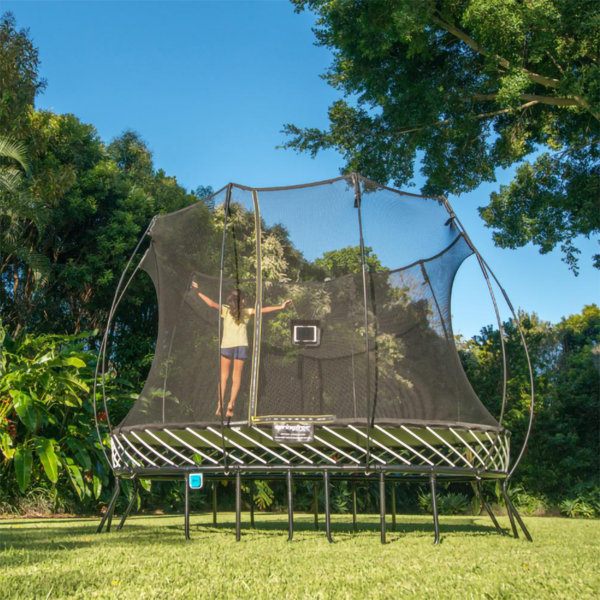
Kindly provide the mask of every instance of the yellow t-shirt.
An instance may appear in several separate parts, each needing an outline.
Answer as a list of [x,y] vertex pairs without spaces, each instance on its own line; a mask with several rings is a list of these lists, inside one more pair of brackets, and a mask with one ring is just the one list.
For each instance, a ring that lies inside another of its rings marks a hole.
[[223,332],[221,348],[229,348],[241,346],[248,346],[248,339],[246,325],[249,322],[252,315],[252,309],[247,308],[242,309],[239,324],[235,321],[231,313],[229,306],[223,304],[221,314],[223,321]]

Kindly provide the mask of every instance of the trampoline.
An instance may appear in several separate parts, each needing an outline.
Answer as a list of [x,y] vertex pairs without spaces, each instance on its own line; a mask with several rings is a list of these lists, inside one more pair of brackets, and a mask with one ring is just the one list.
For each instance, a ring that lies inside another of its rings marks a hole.
[[[502,345],[504,368],[502,410],[493,417],[473,390],[461,366],[452,330],[451,301],[453,280],[463,260],[474,254],[487,283],[501,333],[502,324],[493,288],[501,291],[518,327],[518,320],[505,292],[473,244],[446,198],[411,194],[382,186],[355,173],[326,181],[289,187],[253,188],[232,183],[200,202],[173,213],[155,216],[139,242],[119,281],[98,357],[93,399],[102,398],[111,440],[110,463],[116,478],[115,491],[97,531],[110,526],[122,479],[185,479],[185,536],[189,537],[189,476],[201,474],[207,481],[233,477],[236,485],[236,539],[240,539],[241,480],[286,479],[288,488],[289,540],[293,534],[293,480],[300,477],[323,482],[326,534],[331,542],[329,487],[334,479],[379,481],[381,538],[385,542],[385,486],[405,480],[424,479],[431,485],[435,542],[439,540],[436,481],[471,481],[499,533],[504,534],[482,494],[482,482],[500,479],[513,535],[518,538],[517,523],[528,540],[532,540],[507,493],[507,484],[525,451],[533,413],[533,376],[529,426],[524,445],[511,460],[510,433],[502,425],[506,401],[506,354]],[[133,407],[120,423],[111,423],[103,382],[110,362],[109,333],[115,324],[117,308],[133,278],[145,276],[149,276],[156,290],[159,318],[155,352],[147,380]],[[134,495],[119,528],[132,509]]]

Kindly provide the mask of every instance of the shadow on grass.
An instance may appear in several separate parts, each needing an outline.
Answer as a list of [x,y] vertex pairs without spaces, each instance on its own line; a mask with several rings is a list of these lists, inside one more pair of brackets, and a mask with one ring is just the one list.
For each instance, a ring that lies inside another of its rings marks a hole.
[[[6,567],[22,564],[24,551],[30,564],[47,559],[47,552],[71,551],[80,549],[119,546],[151,546],[155,544],[179,546],[185,542],[183,516],[169,515],[131,516],[121,531],[116,531],[121,517],[113,518],[111,533],[95,534],[100,519],[44,519],[9,521],[0,522],[0,560]],[[378,542],[380,529],[378,515],[359,515],[356,534],[353,530],[351,515],[334,515],[331,524],[331,530],[334,541],[343,542],[362,534],[372,534],[374,544]],[[218,513],[218,523],[213,524],[209,514],[191,516],[190,532],[192,541],[208,540],[216,535],[231,535],[231,540],[235,539],[235,513]],[[287,514],[267,515],[258,514],[255,519],[255,528],[251,527],[247,512],[242,518],[242,536],[260,539],[287,537]],[[474,518],[464,517],[447,522],[442,516],[440,531],[441,536],[460,535],[470,537],[489,537],[498,535],[494,527],[485,525]],[[394,543],[402,540],[403,536],[433,537],[433,521],[418,517],[413,520],[405,516],[398,520],[396,528],[392,529],[390,517],[386,522],[389,542]],[[321,536],[325,540],[325,525],[323,516],[319,517],[318,530],[315,530],[313,516],[304,513],[295,515],[293,543],[307,542]]]

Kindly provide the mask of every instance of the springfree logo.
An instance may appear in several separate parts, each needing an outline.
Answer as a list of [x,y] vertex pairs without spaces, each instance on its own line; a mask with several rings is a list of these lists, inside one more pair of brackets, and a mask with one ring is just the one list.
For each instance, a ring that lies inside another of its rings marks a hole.
[[273,437],[276,442],[292,442],[305,443],[314,441],[314,427],[312,423],[300,423],[296,422],[292,423],[285,422],[281,423],[273,423]]

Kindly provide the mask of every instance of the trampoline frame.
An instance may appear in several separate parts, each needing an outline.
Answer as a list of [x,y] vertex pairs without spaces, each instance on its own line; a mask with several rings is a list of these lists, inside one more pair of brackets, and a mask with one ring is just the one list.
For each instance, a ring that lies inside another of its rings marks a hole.
[[[499,534],[505,534],[483,496],[482,483],[488,480],[502,481],[502,493],[514,538],[518,537],[517,522],[528,541],[532,538],[508,495],[508,483],[524,455],[531,432],[534,404],[533,371],[524,335],[515,311],[505,291],[488,265],[477,250],[445,197],[434,198],[442,203],[475,255],[488,287],[499,328],[503,363],[503,394],[498,428],[375,422],[375,403],[368,407],[366,422],[343,425],[314,423],[314,441],[297,444],[276,442],[268,432],[270,425],[226,422],[221,415],[219,426],[214,423],[190,424],[180,428],[176,425],[138,426],[115,429],[111,424],[104,384],[106,371],[108,336],[117,307],[144,259],[144,255],[125,282],[126,275],[145,238],[152,230],[156,217],[152,220],[133,251],[118,282],[98,354],[93,389],[93,400],[96,429],[102,450],[115,476],[115,487],[107,509],[96,531],[110,530],[122,478],[132,480],[135,488],[118,528],[122,528],[133,507],[140,478],[161,480],[168,479],[183,480],[185,484],[184,523],[185,538],[189,540],[189,475],[202,472],[213,485],[213,519],[216,523],[216,481],[235,478],[236,488],[236,541],[241,537],[241,480],[285,479],[287,483],[288,511],[288,541],[293,539],[293,478],[307,479],[316,482],[322,479],[324,488],[326,536],[332,542],[329,493],[331,479],[353,481],[353,528],[356,532],[356,480],[377,476],[379,482],[381,542],[386,543],[385,484],[391,482],[394,499],[396,482],[417,479],[430,481],[435,545],[440,539],[436,492],[437,480],[471,482]],[[524,442],[514,462],[510,461],[510,433],[502,427],[507,397],[507,363],[503,327],[491,280],[496,283],[511,313],[524,349],[530,376],[531,399],[529,421]],[[251,188],[231,183],[214,193],[213,197],[226,190],[225,220],[221,256],[219,302],[221,307],[226,225],[232,186],[251,191],[256,205],[256,192],[294,189],[325,184],[341,180],[352,181],[355,192],[355,206],[361,209],[360,180],[396,192],[354,173],[348,176],[309,184],[274,188]],[[99,381],[111,440],[111,457],[105,451],[97,415],[97,395]],[[363,290],[366,296],[366,260],[359,209],[360,244]],[[367,300],[365,296],[365,325],[368,332]],[[200,456],[206,463],[197,465],[192,456]],[[392,522],[395,526],[395,500],[392,500]],[[419,195],[401,192],[405,195],[423,198]],[[369,386],[367,369],[367,398]]]

